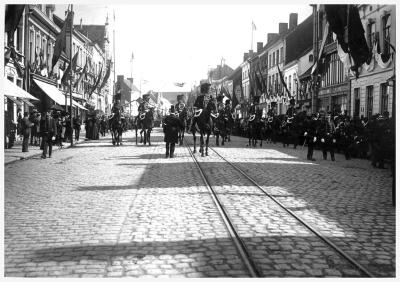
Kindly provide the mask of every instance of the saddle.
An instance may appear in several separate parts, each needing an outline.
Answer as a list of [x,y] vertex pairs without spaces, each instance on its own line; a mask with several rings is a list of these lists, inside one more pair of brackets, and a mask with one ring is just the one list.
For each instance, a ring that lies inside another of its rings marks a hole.
[[251,115],[250,114],[249,120],[250,122],[254,120],[255,118],[255,114]]
[[149,113],[149,109],[146,109],[144,112],[139,115],[139,117],[141,120],[145,119],[145,117],[147,113],[148,111]]

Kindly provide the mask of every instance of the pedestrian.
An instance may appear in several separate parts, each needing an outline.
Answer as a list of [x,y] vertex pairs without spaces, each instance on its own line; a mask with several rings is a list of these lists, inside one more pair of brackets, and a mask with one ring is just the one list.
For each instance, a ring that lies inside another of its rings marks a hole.
[[317,122],[318,118],[317,115],[313,114],[311,118],[312,119],[308,119],[307,124],[307,130],[304,135],[305,135],[307,142],[308,149],[307,156],[307,160],[314,161],[316,160],[313,157],[314,146],[317,141]]
[[80,132],[81,128],[81,119],[79,115],[77,115],[77,116],[73,118],[73,123],[75,134],[75,140],[78,141],[79,141]]
[[334,125],[331,119],[329,114],[322,122],[320,129],[320,133],[321,139],[320,137],[322,151],[323,153],[323,159],[325,160],[327,159],[327,155],[328,151],[330,153],[331,161],[335,161],[334,150],[334,145],[336,141],[334,137]]
[[34,124],[29,120],[29,113],[25,111],[24,116],[21,122],[21,127],[23,139],[22,148],[22,152],[28,152],[29,139],[31,132],[31,128],[32,128]]
[[53,136],[54,138],[57,131],[57,127],[56,122],[52,116],[51,114],[51,110],[48,110],[45,114],[45,118],[41,120],[40,127],[40,131],[42,135],[43,143],[43,152],[41,157],[46,160],[47,152],[47,148],[49,151],[49,158],[53,157],[52,156],[52,148]]
[[173,104],[170,109],[170,114],[165,118],[163,122],[164,142],[166,142],[166,158],[171,157],[169,158],[174,158],[175,145],[178,141],[178,136],[179,130],[183,125],[179,118],[175,115],[175,108]]

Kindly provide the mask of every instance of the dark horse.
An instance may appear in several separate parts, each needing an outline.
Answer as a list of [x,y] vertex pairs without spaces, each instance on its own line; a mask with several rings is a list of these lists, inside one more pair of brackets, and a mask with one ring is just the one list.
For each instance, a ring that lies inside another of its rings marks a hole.
[[[139,114],[136,119],[136,124],[135,128],[136,134],[136,145],[137,143],[137,132],[140,127],[141,129],[140,134],[141,138],[140,143],[144,142],[145,146],[147,142],[151,147],[150,135],[153,127],[154,121],[154,115],[153,108],[149,108],[144,112]],[[143,141],[142,134],[143,132],[144,134],[144,139]]]
[[110,129],[111,133],[112,140],[112,144],[117,146],[122,145],[122,140],[123,126],[121,118],[121,114],[118,112],[116,113],[114,113],[112,117],[109,120]]
[[260,140],[260,146],[261,148],[263,139],[262,135],[264,122],[262,120],[262,113],[260,109],[257,109],[255,114],[249,116],[248,122],[249,132],[249,146],[251,146],[256,147],[257,141],[258,140]]
[[179,145],[183,145],[184,133],[185,133],[187,117],[187,109],[185,105],[186,104],[180,103],[178,105],[178,110],[177,108],[178,113],[177,113],[182,125],[179,129],[178,135]]
[[[194,144],[194,148],[193,153],[196,153],[196,131],[200,133],[200,151],[202,158],[204,155],[208,156],[208,147],[210,134],[213,127],[213,123],[211,118],[211,114],[216,112],[216,106],[214,102],[210,99],[205,99],[205,95],[200,95],[202,96],[198,96],[194,104],[197,109],[194,113],[192,120],[191,130],[193,135]],[[206,148],[204,153],[204,135],[206,135]]]

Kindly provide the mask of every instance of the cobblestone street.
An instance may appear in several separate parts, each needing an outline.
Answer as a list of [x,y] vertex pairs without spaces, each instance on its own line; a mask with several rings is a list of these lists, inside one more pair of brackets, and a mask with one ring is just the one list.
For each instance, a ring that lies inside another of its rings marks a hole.
[[[125,132],[123,146],[113,146],[109,135],[99,140],[82,142],[74,147],[54,152],[53,158],[44,160],[37,156],[5,165],[5,240],[4,245],[6,277],[250,277],[248,272],[208,191],[194,162],[185,146],[177,146],[174,159],[166,159],[162,131],[157,127],[152,134],[152,146],[135,145],[134,132]],[[268,144],[255,148],[246,147],[247,139],[232,136],[232,141],[221,147],[215,148],[215,139],[210,137],[210,145],[220,154],[238,166],[280,201],[378,277],[395,277],[395,209],[391,203],[391,178],[389,169],[373,169],[367,160],[354,159],[346,161],[343,155],[337,155],[335,162],[323,161],[321,151],[314,152],[315,162],[306,161],[306,149],[283,148],[280,144]],[[242,177],[211,150],[208,157],[201,158],[196,154],[216,191],[262,272],[263,277],[356,277],[362,275],[335,252]],[[192,145],[191,135],[185,138]]]

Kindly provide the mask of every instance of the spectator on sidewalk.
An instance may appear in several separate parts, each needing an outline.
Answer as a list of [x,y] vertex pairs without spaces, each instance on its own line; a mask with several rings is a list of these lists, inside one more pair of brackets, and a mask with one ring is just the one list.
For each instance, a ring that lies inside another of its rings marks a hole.
[[23,117],[22,116],[22,112],[21,108],[18,108],[17,113],[17,135],[18,137],[22,136],[22,121]]
[[170,115],[169,115],[165,118],[163,122],[164,142],[166,142],[166,158],[171,157],[169,158],[174,158],[175,145],[178,141],[178,136],[179,130],[183,125],[181,121],[175,114],[175,107],[173,104],[170,109]]
[[81,119],[79,115],[73,118],[73,123],[75,134],[75,140],[78,141],[79,141],[80,132],[81,128]]
[[51,110],[46,111],[46,116],[45,118],[41,120],[40,127],[40,132],[42,133],[43,143],[43,153],[41,157],[45,160],[47,153],[47,148],[49,151],[49,158],[51,158],[52,152],[52,140],[57,130],[56,122],[55,121],[51,114]]
[[31,132],[31,128],[32,128],[34,124],[29,120],[29,113],[25,111],[24,116],[21,122],[21,127],[23,139],[22,148],[22,152],[28,152],[29,139]]

